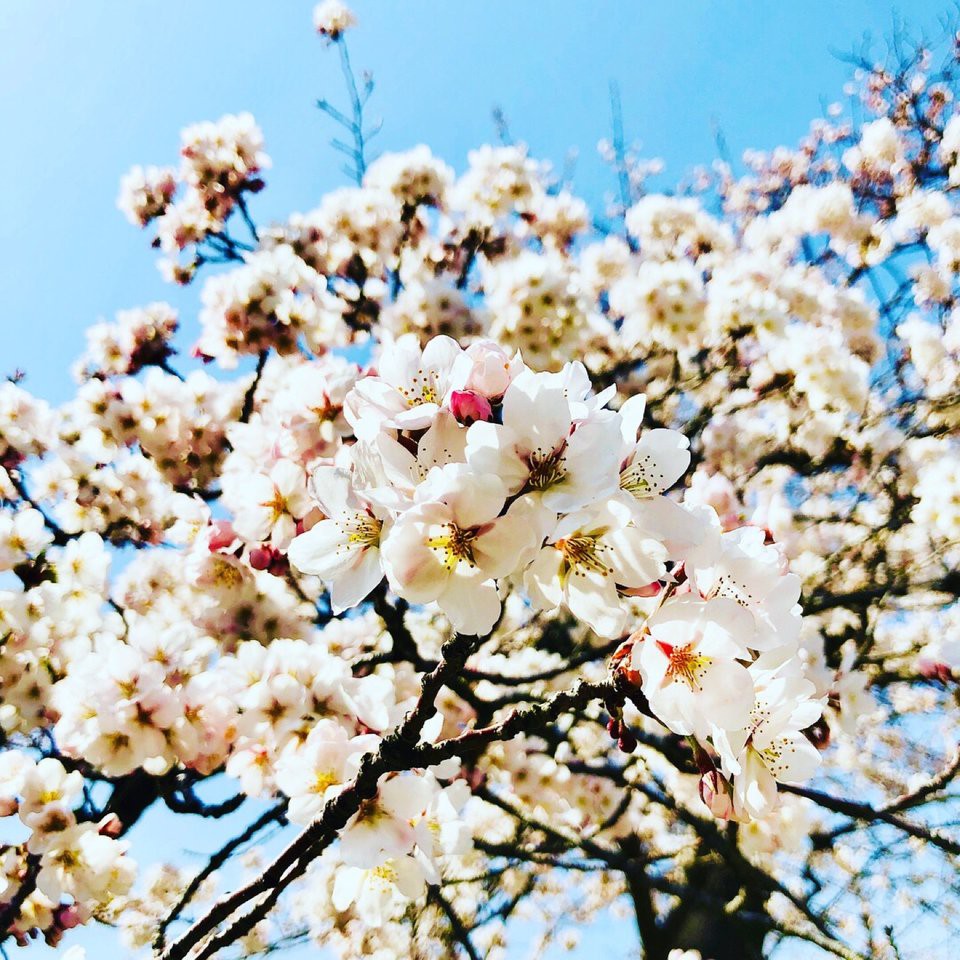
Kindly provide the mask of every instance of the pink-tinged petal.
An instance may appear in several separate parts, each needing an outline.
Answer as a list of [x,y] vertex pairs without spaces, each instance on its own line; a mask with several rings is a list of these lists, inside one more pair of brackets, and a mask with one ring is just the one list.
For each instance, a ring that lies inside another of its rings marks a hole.
[[487,398],[480,394],[470,391],[455,390],[451,393],[449,403],[451,412],[459,423],[467,425],[480,421],[485,422],[492,420],[493,416],[492,406]]
[[425,544],[430,537],[430,528],[412,515],[418,512],[412,510],[396,524],[381,545],[382,562],[391,585],[398,594],[413,603],[425,603],[435,600],[445,589],[449,573],[439,554]]
[[555,522],[555,516],[552,512],[546,511],[536,498],[524,497],[517,500],[510,508],[505,516],[498,519],[474,541],[474,554],[480,567],[487,576],[498,579],[523,568],[537,555],[548,532]]

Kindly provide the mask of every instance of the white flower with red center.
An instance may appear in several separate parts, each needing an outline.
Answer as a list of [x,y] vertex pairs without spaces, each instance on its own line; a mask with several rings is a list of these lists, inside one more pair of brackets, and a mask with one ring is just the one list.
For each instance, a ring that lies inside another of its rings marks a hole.
[[307,825],[319,814],[327,800],[339,793],[357,771],[362,756],[377,747],[379,738],[374,735],[350,736],[341,723],[328,719],[320,719],[312,728],[305,744],[297,749],[289,749],[281,756],[276,769],[276,785],[290,800],[288,816],[292,822]]
[[134,878],[135,864],[124,856],[127,844],[99,833],[97,826],[91,823],[82,823],[56,834],[55,840],[43,853],[37,878],[37,888],[55,903],[65,894],[82,903],[88,901],[105,903],[115,896],[121,896],[129,890]]
[[511,573],[528,560],[540,543],[531,536],[531,523],[538,512],[527,500],[519,499],[503,517],[499,516],[506,500],[506,488],[496,476],[475,474],[464,464],[451,464],[433,471],[416,492],[415,505],[400,516],[382,544],[383,559],[390,584],[399,595],[414,604],[436,601],[459,633],[482,635],[492,630],[502,607],[495,580]]
[[285,549],[296,535],[296,521],[308,513],[312,505],[307,493],[305,475],[301,466],[289,460],[279,460],[266,475],[224,475],[224,501],[235,510],[233,525],[237,533],[250,542],[270,541],[277,549]]
[[330,588],[332,610],[336,614],[356,605],[366,598],[383,577],[380,548],[386,514],[358,496],[352,487],[350,474],[339,468],[324,466],[313,472],[312,483],[314,495],[326,517],[291,542],[288,551],[289,560],[297,570],[322,578]]
[[[503,423],[477,422],[467,432],[466,460],[475,471],[502,478],[510,494],[531,493],[541,500],[545,509],[556,512],[578,510],[611,494],[616,490],[618,470],[619,428],[616,414],[611,411],[590,408],[570,392],[568,375],[524,371],[512,381],[503,398]],[[583,414],[587,419],[576,420],[576,414]]]
[[429,427],[451,389],[454,366],[464,353],[457,342],[446,336],[431,338],[422,351],[416,334],[408,334],[385,346],[380,356],[376,375],[366,376],[357,381],[346,401],[344,412],[360,440],[374,439],[383,430],[418,430]]
[[810,681],[795,675],[778,676],[754,667],[751,671],[756,677],[756,696],[749,712],[749,719],[744,729],[714,730],[713,740],[725,772],[733,777],[733,798],[737,817],[763,818],[775,808],[777,800],[777,782],[798,783],[809,779],[814,775],[821,761],[820,753],[803,732],[821,717],[823,702],[815,697],[815,687]]
[[675,733],[705,738],[715,728],[736,731],[747,726],[754,695],[753,679],[743,661],[750,661],[749,647],[754,633],[753,618],[733,600],[719,599],[704,601],[690,594],[670,598],[646,621],[641,638],[633,645],[632,668],[641,674],[643,691],[658,719]]
[[666,553],[664,546],[633,525],[629,509],[618,500],[610,500],[596,508],[571,514],[561,519],[525,573],[524,586],[533,603],[541,609],[554,609],[563,604],[602,637],[615,637],[623,633],[627,617],[617,588],[636,588],[645,586],[664,576]]

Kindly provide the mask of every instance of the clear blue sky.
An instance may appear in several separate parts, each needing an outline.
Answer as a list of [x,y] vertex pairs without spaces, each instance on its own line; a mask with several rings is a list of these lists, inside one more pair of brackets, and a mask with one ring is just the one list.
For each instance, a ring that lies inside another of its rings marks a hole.
[[[84,327],[100,317],[160,298],[179,304],[187,327],[195,323],[196,291],[183,294],[163,284],[144,236],[127,224],[114,205],[119,176],[134,163],[175,163],[180,127],[229,112],[251,110],[263,127],[274,166],[253,211],[261,221],[314,206],[325,191],[344,183],[338,156],[327,146],[332,128],[312,105],[318,95],[343,102],[337,62],[311,32],[311,2],[234,0],[139,0],[135,3],[0,0],[0,273],[5,279],[0,318],[0,375],[26,368],[30,389],[57,402],[70,396],[69,365],[82,349]],[[470,4],[428,0],[356,0],[360,26],[350,39],[354,65],[373,69],[378,83],[371,114],[384,118],[379,150],[402,149],[424,142],[460,170],[469,149],[492,138],[491,107],[503,107],[515,137],[528,142],[534,154],[560,163],[570,146],[580,150],[576,186],[594,201],[612,186],[595,155],[596,141],[609,133],[608,83],[619,82],[628,137],[643,141],[643,155],[663,157],[676,180],[691,166],[714,158],[713,125],[719,123],[735,156],[747,147],[769,148],[798,140],[825,103],[838,98],[849,70],[831,51],[848,51],[868,32],[879,38],[890,31],[897,8],[915,25],[935,33],[947,0],[801,0],[680,0],[671,4],[640,0],[490,0]],[[163,849],[210,846],[210,837],[190,825],[171,837],[170,824],[162,815],[136,832],[146,861]],[[596,957],[599,940],[611,957],[627,955],[633,932],[610,930],[580,954]],[[87,934],[92,960],[121,956],[109,936]],[[54,953],[40,946],[17,954],[37,958]]]

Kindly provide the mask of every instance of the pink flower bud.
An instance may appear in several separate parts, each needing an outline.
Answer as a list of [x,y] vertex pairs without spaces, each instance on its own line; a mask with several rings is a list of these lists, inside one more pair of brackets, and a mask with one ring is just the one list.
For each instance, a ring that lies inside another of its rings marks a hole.
[[473,367],[463,385],[463,389],[479,393],[490,400],[502,397],[520,367],[500,346],[490,341],[481,341],[470,345],[466,352],[473,362]]
[[462,391],[453,391],[450,396],[450,408],[458,422],[468,426],[477,421],[490,421],[492,417],[492,408],[490,402],[482,395],[472,391],[464,390]]
[[736,819],[732,794],[732,785],[716,770],[712,770],[703,774],[700,780],[699,787],[700,797],[708,808],[713,816],[719,819]]
[[56,922],[59,928],[63,930],[68,930],[83,925],[89,917],[84,915],[84,912],[80,906],[76,904],[71,904],[58,908],[56,915]]
[[0,818],[11,816],[17,812],[18,808],[18,802],[15,798],[9,797],[0,798]]
[[807,738],[818,750],[823,751],[829,746],[831,739],[831,730],[826,718],[820,717],[814,724],[802,731]]
[[120,836],[123,830],[123,825],[119,817],[115,814],[109,814],[102,819],[98,824],[98,833],[105,836],[116,838]]
[[953,679],[953,672],[950,666],[946,663],[925,658],[922,658],[917,661],[917,668],[920,675],[930,680],[935,680],[945,685]]
[[248,555],[248,561],[251,567],[256,570],[265,570],[270,566],[272,559],[272,550],[268,547],[259,546],[249,550]]
[[237,542],[237,537],[230,522],[226,520],[216,520],[211,523],[210,533],[208,543],[208,547],[211,552],[215,552],[228,549]]

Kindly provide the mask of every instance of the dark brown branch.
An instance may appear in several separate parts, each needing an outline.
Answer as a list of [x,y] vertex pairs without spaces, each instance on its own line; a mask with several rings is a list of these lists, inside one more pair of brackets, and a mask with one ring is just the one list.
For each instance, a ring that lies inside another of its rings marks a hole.
[[960,856],[960,843],[930,828],[906,820],[882,808],[875,808],[865,803],[834,797],[821,791],[795,785],[781,784],[780,790],[806,798],[831,811],[867,823],[882,822],[894,827],[911,836],[928,842],[942,850],[955,856]]
[[260,382],[269,352],[266,348],[260,352],[258,359],[254,377],[246,392],[245,393],[239,419],[241,423],[247,423],[252,415],[254,406],[256,392]]
[[36,888],[36,882],[40,869],[41,855],[33,854],[28,854],[26,861],[26,871],[19,887],[11,900],[0,908],[0,943],[4,940],[8,933],[8,929],[16,920],[23,905]]
[[260,876],[217,903],[162,955],[162,960],[182,960],[206,937],[233,915],[242,906],[261,897],[265,898],[209,942],[193,960],[203,960],[242,936],[267,914],[282,892],[328,846],[365,801],[376,796],[378,780],[385,773],[434,764],[450,756],[468,756],[480,751],[489,743],[532,732],[552,722],[568,709],[614,695],[611,681],[591,684],[581,681],[570,690],[558,693],[545,702],[513,710],[500,724],[467,732],[438,744],[418,743],[424,724],[436,713],[436,697],[449,678],[456,676],[483,638],[457,636],[443,645],[439,666],[424,678],[419,699],[396,730],[383,739],[377,752],[365,755],[356,777],[342,792],[326,804],[317,819],[286,848]]
[[208,861],[206,865],[194,876],[173,908],[160,923],[152,947],[157,953],[164,950],[166,932],[169,927],[181,914],[206,879],[223,865],[241,846],[249,841],[266,826],[273,822],[283,820],[288,802],[284,801],[266,811],[256,820],[249,824],[245,830],[222,846]]

